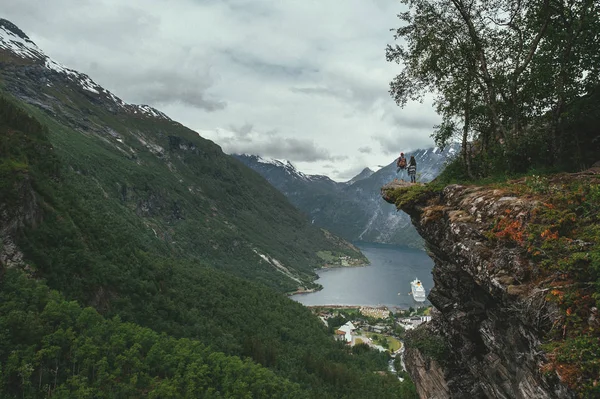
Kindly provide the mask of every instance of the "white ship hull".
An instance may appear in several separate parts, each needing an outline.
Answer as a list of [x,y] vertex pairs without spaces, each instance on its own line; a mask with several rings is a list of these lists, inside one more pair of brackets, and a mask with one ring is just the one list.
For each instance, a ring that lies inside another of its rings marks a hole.
[[413,299],[418,302],[424,302],[426,299],[426,293],[424,288],[420,280],[416,279],[415,280],[411,282],[411,288]]

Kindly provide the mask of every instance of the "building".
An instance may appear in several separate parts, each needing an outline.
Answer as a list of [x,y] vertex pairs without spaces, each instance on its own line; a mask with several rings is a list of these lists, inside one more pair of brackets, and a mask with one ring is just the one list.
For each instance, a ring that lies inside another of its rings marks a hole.
[[354,330],[355,332],[356,328],[353,323],[349,321],[335,331],[336,337],[341,340],[342,339],[337,337],[343,337],[343,340],[348,343],[352,344],[353,340]]

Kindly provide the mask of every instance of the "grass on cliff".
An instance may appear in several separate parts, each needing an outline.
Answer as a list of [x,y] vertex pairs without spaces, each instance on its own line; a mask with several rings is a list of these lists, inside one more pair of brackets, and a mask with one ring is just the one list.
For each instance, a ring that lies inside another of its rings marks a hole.
[[384,189],[383,197],[387,201],[395,204],[398,209],[407,209],[411,208],[417,204],[424,204],[431,198],[438,196],[442,190],[444,186],[434,182],[435,183],[417,184],[388,189]]
[[[553,325],[543,332],[544,340],[543,348],[549,361],[540,368],[548,376],[557,376],[582,397],[600,397],[600,281],[600,175],[580,173],[541,174],[537,171],[521,174],[518,179],[508,180],[504,172],[475,181],[466,179],[451,169],[431,185],[406,187],[387,191],[385,195],[400,208],[409,208],[417,204],[422,204],[439,193],[445,183],[455,183],[485,185],[506,191],[513,195],[539,201],[539,205],[533,210],[529,220],[524,222],[515,215],[508,213],[500,216],[490,228],[486,238],[521,249],[523,256],[531,260],[538,270],[533,283],[546,292],[546,301],[557,306],[560,312]],[[417,347],[435,360],[443,360],[443,347],[431,335],[407,336],[407,346]]]
[[546,299],[558,306],[562,313],[547,335],[547,343],[544,347],[548,352],[550,361],[544,368],[545,372],[557,371],[564,381],[585,397],[600,396],[600,298],[600,177],[587,179],[572,178],[567,175],[561,178],[551,180],[542,188],[536,183],[527,189],[543,201],[534,212],[523,236],[523,241],[528,257],[538,264],[551,279],[548,283],[549,292]]
[[495,186],[510,191],[513,195],[524,196],[539,201],[539,205],[533,210],[528,221],[524,222],[508,212],[497,219],[487,237],[522,249],[523,256],[531,260],[538,269],[534,283],[546,292],[546,301],[557,306],[560,312],[549,330],[544,331],[544,348],[549,361],[541,367],[548,376],[557,375],[583,398],[600,396],[600,309],[600,176],[591,174],[562,174],[551,176],[534,175]]

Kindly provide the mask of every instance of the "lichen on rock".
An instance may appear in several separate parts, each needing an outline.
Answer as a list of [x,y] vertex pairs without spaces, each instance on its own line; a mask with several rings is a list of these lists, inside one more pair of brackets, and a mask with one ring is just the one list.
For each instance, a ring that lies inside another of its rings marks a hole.
[[[540,208],[553,201],[552,195],[568,204],[571,199],[564,200],[565,193],[559,189],[541,195],[528,187],[526,178],[517,181],[489,186],[451,185],[447,186],[391,184],[382,188],[382,198],[409,214],[413,223],[426,242],[427,248],[435,263],[433,271],[434,286],[428,298],[436,310],[431,322],[419,328],[440,337],[448,347],[446,360],[433,359],[424,351],[407,343],[406,365],[422,397],[444,398],[449,397],[468,398],[477,397],[510,398],[569,398],[593,390],[593,381],[584,381],[588,376],[581,374],[575,377],[564,372],[567,363],[550,366],[560,357],[543,349],[559,324],[574,330],[575,326],[566,322],[562,302],[547,299],[552,287],[567,279],[568,272],[553,270],[531,254],[540,240],[559,239],[558,229],[537,233],[540,228]],[[567,182],[563,175],[549,182],[568,191],[563,185],[578,179],[586,186],[599,184],[598,177],[592,170],[587,174],[571,175]],[[583,329],[590,338],[599,330]],[[588,388],[576,386],[583,381]],[[582,315],[592,311],[579,309]]]

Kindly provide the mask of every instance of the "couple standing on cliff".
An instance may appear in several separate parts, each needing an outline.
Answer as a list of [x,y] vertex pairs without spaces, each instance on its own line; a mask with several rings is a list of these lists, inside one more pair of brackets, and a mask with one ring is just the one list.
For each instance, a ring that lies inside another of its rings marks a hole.
[[[407,170],[408,175],[410,178],[411,183],[416,183],[416,161],[414,157],[415,156],[411,156],[407,167],[407,162],[403,152],[401,152],[400,156],[397,160],[396,164],[398,168],[397,173],[401,171]],[[403,171],[401,175],[403,177],[404,173]],[[400,180],[404,181],[404,177]]]

